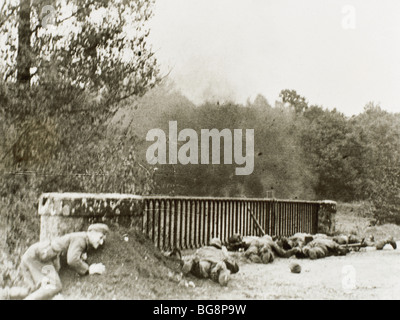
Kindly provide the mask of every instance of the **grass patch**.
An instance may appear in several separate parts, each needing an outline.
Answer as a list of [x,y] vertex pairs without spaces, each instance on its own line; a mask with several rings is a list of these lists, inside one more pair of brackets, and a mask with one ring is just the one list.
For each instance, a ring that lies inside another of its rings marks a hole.
[[361,237],[366,237],[373,235],[376,240],[384,239],[388,236],[393,236],[396,240],[400,240],[400,226],[393,224],[373,225],[374,219],[372,211],[372,207],[370,203],[366,202],[342,203],[337,203],[337,212],[335,216],[335,224],[336,234],[352,234]]

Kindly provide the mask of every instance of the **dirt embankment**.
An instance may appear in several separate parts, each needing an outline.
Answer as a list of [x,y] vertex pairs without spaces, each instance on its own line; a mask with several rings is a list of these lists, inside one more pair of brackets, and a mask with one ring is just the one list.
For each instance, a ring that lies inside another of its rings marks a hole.
[[155,299],[162,295],[169,295],[174,298],[173,290],[179,283],[180,263],[175,259],[166,257],[162,252],[155,248],[152,242],[139,232],[122,228],[114,228],[107,237],[104,247],[96,251],[95,250],[88,252],[88,264],[102,262],[106,267],[106,272],[102,275],[85,276],[81,277],[71,270],[67,268],[63,268],[60,275],[63,285],[63,296],[68,299]]

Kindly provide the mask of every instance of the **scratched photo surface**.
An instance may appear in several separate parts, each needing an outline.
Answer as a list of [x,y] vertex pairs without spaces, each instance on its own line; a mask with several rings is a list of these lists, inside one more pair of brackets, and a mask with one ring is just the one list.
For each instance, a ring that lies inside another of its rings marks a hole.
[[[396,0],[300,0],[0,0],[0,300],[157,300],[145,313],[186,317],[204,315],[245,314],[250,312],[245,300],[400,300],[399,249],[400,225],[400,2]],[[181,300],[201,300],[196,305],[184,304]]]

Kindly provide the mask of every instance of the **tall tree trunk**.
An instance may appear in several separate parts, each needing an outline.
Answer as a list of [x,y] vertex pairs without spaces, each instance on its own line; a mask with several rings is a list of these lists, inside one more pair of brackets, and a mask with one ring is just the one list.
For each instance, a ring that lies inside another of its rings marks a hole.
[[17,64],[17,81],[20,86],[25,89],[29,87],[31,78],[30,70],[31,66],[31,45],[30,41],[32,32],[30,27],[30,23],[31,5],[30,0],[20,0],[19,20],[18,33],[18,41]]

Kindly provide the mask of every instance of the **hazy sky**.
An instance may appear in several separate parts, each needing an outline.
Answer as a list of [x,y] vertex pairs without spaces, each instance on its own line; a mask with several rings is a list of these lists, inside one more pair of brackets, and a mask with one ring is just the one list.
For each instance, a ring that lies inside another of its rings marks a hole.
[[282,89],[294,89],[308,99],[310,103],[338,109],[348,115],[356,114],[362,111],[367,102],[374,101],[390,112],[400,112],[400,0],[362,0],[358,1],[322,0],[156,0],[155,13],[151,25],[151,42],[164,72],[171,70],[171,77],[181,92],[197,104],[207,100],[232,100],[243,103],[261,93],[273,104],[277,100]]

